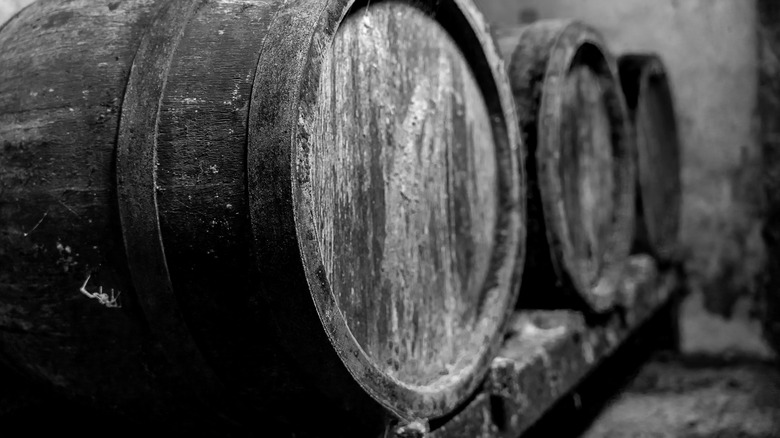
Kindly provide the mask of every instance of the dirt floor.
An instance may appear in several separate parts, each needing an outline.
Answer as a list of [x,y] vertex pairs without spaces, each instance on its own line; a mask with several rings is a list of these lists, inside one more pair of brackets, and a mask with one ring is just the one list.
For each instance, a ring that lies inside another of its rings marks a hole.
[[682,308],[681,329],[681,352],[660,354],[642,366],[637,376],[607,405],[582,436],[586,438],[673,437],[696,438],[715,437],[780,438],[780,364],[765,343],[751,320],[738,314],[733,319],[725,320],[703,311],[700,298],[695,295],[687,298]]
[[724,437],[774,438],[780,436],[780,368],[777,364],[748,357],[725,358],[718,356],[676,356],[656,359],[644,366],[639,374],[625,391],[606,408],[582,437],[588,438],[607,437],[683,437],[687,438]]

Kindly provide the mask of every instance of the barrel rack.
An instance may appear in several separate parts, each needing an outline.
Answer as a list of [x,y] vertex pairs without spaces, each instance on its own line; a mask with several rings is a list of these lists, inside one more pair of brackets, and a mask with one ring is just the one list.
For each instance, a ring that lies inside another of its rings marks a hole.
[[[547,412],[561,404],[570,403],[578,410],[584,402],[578,392],[589,377],[608,361],[631,362],[631,352],[622,352],[620,347],[636,334],[652,339],[653,347],[673,347],[676,342],[676,316],[679,299],[684,291],[683,271],[676,267],[659,269],[654,260],[644,255],[634,255],[629,263],[630,268],[621,290],[630,305],[605,320],[588,322],[580,313],[562,310],[548,311],[518,311],[514,316],[511,329],[498,356],[493,362],[486,381],[478,394],[465,407],[429,435],[436,438],[481,438],[518,437],[531,429]],[[620,373],[626,374],[631,369],[621,368]]]

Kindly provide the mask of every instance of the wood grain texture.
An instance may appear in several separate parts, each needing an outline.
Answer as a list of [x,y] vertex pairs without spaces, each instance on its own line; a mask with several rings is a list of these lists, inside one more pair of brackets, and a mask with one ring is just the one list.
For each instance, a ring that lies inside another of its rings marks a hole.
[[[139,1],[119,7],[108,1],[39,2],[18,13],[0,31],[0,274],[0,345],[4,359],[23,372],[53,383],[63,391],[109,401],[109,406],[129,405],[145,410],[138,400],[151,392],[156,383],[146,367],[160,371],[160,352],[148,337],[144,320],[130,285],[118,224],[113,166],[116,131],[125,82],[136,49],[143,34],[142,29],[152,21],[156,7],[154,1]],[[79,292],[88,277],[87,292],[118,292],[120,308],[109,308]],[[118,391],[122,377],[135,382],[135,386]]]
[[671,86],[662,61],[656,54],[628,54],[619,59],[621,82],[634,122],[637,148],[638,180],[638,211],[635,250],[648,252],[667,262],[672,262],[680,257],[679,238],[682,202],[681,171],[681,149],[676,120],[676,114]]
[[553,308],[570,307],[598,312],[609,310],[617,303],[616,290],[633,237],[635,170],[635,153],[628,112],[617,79],[617,67],[598,33],[579,22],[549,20],[504,32],[503,48],[513,41],[515,45],[509,71],[527,152],[526,169],[529,181],[529,252],[524,273],[520,305],[533,308]]
[[611,126],[599,78],[588,67],[578,66],[573,68],[567,77],[563,97],[561,160],[560,176],[563,189],[563,200],[567,215],[567,223],[579,271],[588,284],[595,284],[603,268],[606,247],[612,227],[612,215],[615,208],[614,199],[616,173],[614,169],[616,165],[612,155]]
[[486,329],[479,326],[485,291],[483,287],[491,260],[498,205],[495,149],[488,111],[466,61],[444,29],[415,8],[399,3],[383,3],[349,16],[341,25],[323,67],[313,145],[311,174],[316,228],[325,271],[340,307],[356,340],[378,366],[394,378],[412,385],[426,385],[463,367],[482,349]]

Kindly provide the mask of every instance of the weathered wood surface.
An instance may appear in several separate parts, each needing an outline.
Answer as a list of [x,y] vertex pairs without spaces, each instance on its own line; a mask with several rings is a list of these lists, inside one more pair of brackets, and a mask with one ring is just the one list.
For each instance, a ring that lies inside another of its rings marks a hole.
[[[348,18],[341,26],[323,65],[312,147],[311,175],[314,222],[325,272],[354,337],[378,367],[400,381],[424,386],[462,371],[478,358],[486,335],[490,338],[504,310],[482,306],[491,291],[484,286],[491,267],[499,208],[495,145],[486,104],[465,59],[445,30],[433,20],[407,5],[387,3]],[[485,323],[483,310],[493,313],[494,322]]]
[[635,251],[649,252],[666,261],[673,261],[679,257],[679,236],[682,196],[680,161],[681,147],[677,127],[672,90],[662,60],[655,54],[630,54],[621,56],[618,60],[622,87],[633,118],[636,138],[638,187],[637,200],[638,210],[636,230]]
[[653,317],[680,294],[684,283],[676,268],[659,271],[654,260],[646,256],[632,256],[619,291],[625,303],[630,303],[623,315],[613,315],[601,324],[593,325],[585,321],[581,314],[569,311],[523,310],[517,312],[502,350],[493,362],[490,372],[479,394],[462,410],[429,435],[433,438],[477,438],[518,437],[536,423],[544,414],[565,397],[571,396],[585,377],[595,369]]
[[634,146],[629,117],[618,81],[616,65],[598,33],[583,24],[570,21],[542,21],[507,32],[502,32],[505,50],[514,43],[509,72],[526,150],[526,173],[528,180],[528,251],[519,306],[530,308],[553,308],[570,307],[599,312],[607,311],[618,303],[616,292],[633,237],[635,170]]
[[[46,380],[68,392],[132,410],[161,409],[175,406],[164,394],[187,391],[187,384],[168,367],[163,350],[150,338],[144,317],[133,294],[121,239],[114,172],[115,144],[123,94],[133,57],[147,27],[151,25],[158,6],[152,1],[123,2],[93,1],[56,2],[43,0],[25,9],[1,29],[0,38],[0,228],[0,344],[4,361],[10,362],[21,371]],[[100,292],[117,297],[113,308],[81,293],[81,288],[91,294]]]
[[[193,423],[248,422],[257,411],[287,419],[286,431],[339,426],[341,435],[379,433],[387,421],[427,419],[450,412],[478,386],[500,344],[517,291],[524,238],[522,172],[518,163],[519,136],[505,71],[479,14],[468,1],[407,3],[304,0],[290,2],[176,1],[106,3],[95,1],[37,3],[14,19],[0,33],[1,186],[0,343],[4,359],[62,387],[63,392],[138,413],[197,412]],[[293,413],[311,411],[317,421],[294,422]]]

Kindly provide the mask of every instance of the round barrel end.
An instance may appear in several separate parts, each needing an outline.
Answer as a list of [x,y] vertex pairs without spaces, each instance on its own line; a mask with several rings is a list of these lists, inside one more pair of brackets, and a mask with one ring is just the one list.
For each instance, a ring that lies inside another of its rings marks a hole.
[[[524,243],[523,200],[518,161],[519,135],[503,66],[476,8],[469,2],[382,2],[356,2],[341,12],[323,14],[301,74],[300,96],[292,124],[290,159],[295,248],[299,251],[302,269],[321,324],[347,370],[366,392],[398,417],[408,419],[442,416],[457,407],[477,387],[499,347],[516,295],[516,272]],[[261,257],[273,257],[266,238],[271,232],[263,216],[265,188],[257,184],[252,210],[257,242],[265,242]],[[250,135],[250,179],[261,180],[260,170],[252,167],[253,142]]]
[[682,197],[680,159],[681,148],[677,126],[672,89],[662,59],[656,54],[627,54],[619,58],[620,79],[634,123],[637,149],[638,178],[637,203],[637,229],[634,251],[650,253],[662,261],[674,262],[679,260],[679,235]]

